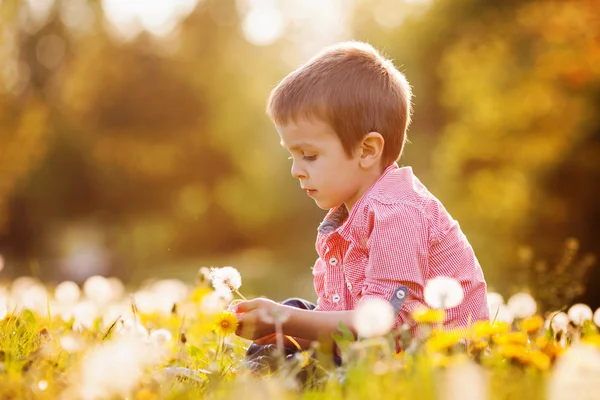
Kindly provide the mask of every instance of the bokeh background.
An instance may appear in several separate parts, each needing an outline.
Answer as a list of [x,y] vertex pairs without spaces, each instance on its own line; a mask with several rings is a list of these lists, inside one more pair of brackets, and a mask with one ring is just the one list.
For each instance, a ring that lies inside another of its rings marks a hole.
[[176,277],[192,283],[199,267],[233,265],[243,273],[242,293],[282,299],[293,295],[313,299],[311,277],[316,229],[324,215],[290,175],[288,157],[264,111],[267,95],[280,79],[326,45],[349,39],[368,41],[392,59],[413,85],[415,114],[401,165],[409,165],[461,224],[484,269],[490,288],[506,295],[527,288],[548,308],[577,300],[600,306],[600,273],[594,262],[600,248],[600,5],[598,1],[379,0],[0,0],[0,280],[29,274],[51,283],[67,279],[81,282],[91,275],[117,276],[133,286],[146,279]]

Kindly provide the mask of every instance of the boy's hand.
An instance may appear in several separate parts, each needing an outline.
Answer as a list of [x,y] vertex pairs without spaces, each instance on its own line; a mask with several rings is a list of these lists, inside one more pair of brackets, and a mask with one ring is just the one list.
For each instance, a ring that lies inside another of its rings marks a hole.
[[277,314],[278,312],[283,313],[283,309],[279,312],[279,308],[286,307],[269,299],[260,298],[252,300],[243,301],[231,307],[229,310],[237,314],[239,325],[236,334],[247,339],[254,340],[263,338],[270,335],[274,334],[275,328],[273,322],[266,322],[265,319],[269,319],[268,316]]

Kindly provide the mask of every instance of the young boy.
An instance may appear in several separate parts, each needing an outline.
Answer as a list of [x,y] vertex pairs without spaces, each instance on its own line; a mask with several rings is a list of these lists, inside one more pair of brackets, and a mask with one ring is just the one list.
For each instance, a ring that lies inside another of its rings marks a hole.
[[340,322],[353,329],[353,311],[359,303],[374,297],[401,304],[395,326],[405,322],[414,326],[410,316],[415,307],[424,304],[424,286],[428,280],[440,276],[454,277],[462,286],[465,298],[460,305],[446,311],[446,325],[465,326],[474,321],[488,319],[485,280],[472,248],[456,221],[414,175],[410,167],[400,168],[396,162],[402,152],[411,111],[411,89],[403,74],[369,44],[348,41],[326,49],[304,65],[284,78],[272,92],[268,102],[267,113],[274,122],[283,146],[291,153],[293,177],[299,180],[300,186],[321,208],[329,211],[318,229],[316,249],[319,256],[313,270],[315,288],[318,298],[316,308],[295,300],[291,306],[260,298],[243,302],[234,307],[240,322],[238,334],[254,341],[255,346],[273,343],[275,330],[272,318],[260,317],[266,315],[287,315],[282,327],[284,334],[294,337],[302,347],[337,331]]

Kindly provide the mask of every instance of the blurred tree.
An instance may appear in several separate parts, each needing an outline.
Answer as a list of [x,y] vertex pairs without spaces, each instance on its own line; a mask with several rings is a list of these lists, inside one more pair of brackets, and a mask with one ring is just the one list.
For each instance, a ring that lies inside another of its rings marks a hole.
[[[309,200],[287,189],[298,187],[290,177],[285,152],[279,145],[276,133],[263,112],[269,90],[286,71],[281,60],[281,44],[258,48],[247,43],[241,35],[239,14],[234,0],[202,0],[174,32],[161,38],[144,32],[135,37],[121,37],[105,18],[101,1],[55,0],[43,19],[32,21],[36,12],[24,3],[12,0],[11,15],[3,14],[10,21],[24,21],[4,31],[23,38],[9,55],[33,71],[29,83],[39,91],[38,109],[32,99],[23,106],[23,118],[30,130],[17,137],[19,96],[12,96],[0,104],[0,128],[10,129],[14,147],[21,149],[26,167],[15,168],[2,198],[10,200],[9,229],[0,239],[2,247],[12,249],[16,258],[43,257],[48,276],[52,276],[50,259],[61,260],[71,252],[76,259],[77,240],[96,240],[102,243],[83,243],[80,248],[102,248],[110,254],[113,272],[125,277],[137,270],[184,259],[228,252],[254,246],[275,248],[295,245],[301,229],[289,229],[290,224],[312,232],[321,213]],[[314,220],[306,219],[305,211],[311,210]],[[312,254],[310,245],[301,253]],[[23,180],[18,188],[14,183],[19,177]],[[32,53],[29,48],[43,49]]]

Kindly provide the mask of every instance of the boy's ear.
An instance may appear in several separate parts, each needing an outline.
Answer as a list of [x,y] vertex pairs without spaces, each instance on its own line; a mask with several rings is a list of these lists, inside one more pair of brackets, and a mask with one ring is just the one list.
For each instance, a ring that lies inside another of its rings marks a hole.
[[360,163],[363,168],[370,168],[375,165],[379,165],[381,159],[384,146],[384,139],[380,133],[376,132],[370,132],[366,135],[365,135],[360,145],[359,152]]

